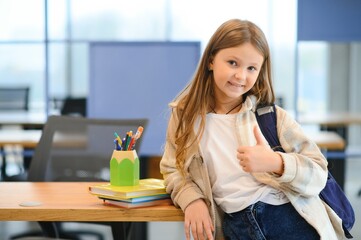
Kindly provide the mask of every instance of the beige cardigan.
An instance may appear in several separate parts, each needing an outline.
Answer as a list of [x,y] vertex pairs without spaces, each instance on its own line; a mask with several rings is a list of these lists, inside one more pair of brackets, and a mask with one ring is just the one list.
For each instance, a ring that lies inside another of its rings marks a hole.
[[[272,186],[283,191],[300,215],[315,228],[323,240],[336,240],[345,239],[342,227],[342,221],[331,208],[330,208],[320,199],[318,195],[325,185],[327,177],[327,161],[322,154],[316,144],[309,140],[302,130],[298,123],[282,109],[277,106],[277,122],[278,136],[281,144],[286,153],[280,153],[284,162],[284,173],[281,177],[268,173],[253,173],[254,177],[261,182]],[[161,172],[164,176],[167,192],[170,193],[174,204],[184,210],[193,201],[201,198],[205,200],[208,206],[215,228],[215,239],[223,239],[222,224],[222,217],[223,213],[213,200],[211,186],[206,165],[203,160],[199,150],[199,146],[195,144],[188,150],[185,167],[190,171],[184,184],[181,176],[176,167],[175,160],[175,132],[178,120],[174,110],[170,118],[168,127],[165,147],[163,156],[160,165]],[[255,106],[253,98],[248,97],[242,107],[248,109],[244,114],[250,114],[254,115]],[[171,107],[177,107],[177,103],[172,103]]]

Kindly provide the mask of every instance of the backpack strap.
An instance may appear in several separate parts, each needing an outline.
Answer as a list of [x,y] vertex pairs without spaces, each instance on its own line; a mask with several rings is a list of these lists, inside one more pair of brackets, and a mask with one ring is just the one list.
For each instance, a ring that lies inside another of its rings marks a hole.
[[[351,204],[342,190],[334,179],[330,172],[328,172],[328,179],[325,188],[321,191],[320,196],[321,199],[334,210],[337,215],[342,219],[342,225],[344,232],[346,238],[353,238],[349,231],[350,231],[354,224],[355,220],[355,216],[353,208]],[[278,138],[277,129],[277,121],[276,108],[274,104],[273,105],[257,107],[255,114],[257,121],[262,133],[274,151],[285,152],[280,143]]]
[[274,104],[267,106],[262,106],[258,108],[257,108],[255,113],[258,124],[263,135],[266,139],[270,145],[273,150],[276,151],[285,152],[280,143],[278,138],[277,129],[277,119],[276,108]]

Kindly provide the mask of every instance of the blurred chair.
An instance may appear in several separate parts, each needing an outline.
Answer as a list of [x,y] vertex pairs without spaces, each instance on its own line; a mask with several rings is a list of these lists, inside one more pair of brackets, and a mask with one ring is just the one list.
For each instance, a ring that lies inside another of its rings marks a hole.
[[[29,111],[29,97],[30,87],[6,87],[2,86],[0,89],[0,111]],[[4,158],[3,161],[7,161],[11,156],[19,166],[23,164],[24,159],[23,158],[23,149],[19,146],[10,145],[6,145],[0,151],[0,155]],[[2,178],[7,177],[6,169],[4,170],[2,169],[3,174]],[[15,126],[19,128],[21,126]],[[5,165],[1,166],[4,167]]]
[[61,109],[60,111],[61,115],[68,115],[81,116],[86,117],[87,115],[87,111],[86,113],[87,107],[87,99],[85,98],[78,98],[68,97],[66,98],[65,98]]
[[[38,145],[35,150],[27,176],[27,181],[35,182],[42,181],[109,181],[109,164],[112,153],[114,149],[114,132],[116,132],[121,136],[125,136],[127,132],[131,130],[135,132],[139,126],[143,126],[146,132],[148,121],[147,119],[124,119],[120,120],[102,119],[92,119],[80,117],[68,116],[50,116],[44,128]],[[55,237],[75,239],[80,239],[80,235],[93,235],[99,239],[103,239],[100,233],[91,230],[81,231],[67,230],[62,222],[49,223],[41,222],[40,225],[48,237]],[[120,237],[126,232],[130,231],[130,223],[113,222],[106,224],[111,226],[114,239],[123,239]],[[26,233],[11,237],[15,239],[19,237],[39,235],[39,233]],[[140,138],[135,145],[135,150],[139,153],[142,138]],[[100,222],[96,224],[105,224]]]
[[0,110],[4,110],[8,111],[19,110],[28,111],[29,109],[29,96],[30,88],[28,87],[0,87]]

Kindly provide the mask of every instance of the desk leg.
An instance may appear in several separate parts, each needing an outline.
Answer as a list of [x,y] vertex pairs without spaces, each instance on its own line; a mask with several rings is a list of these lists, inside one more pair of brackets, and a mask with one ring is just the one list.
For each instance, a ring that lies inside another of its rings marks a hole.
[[111,228],[113,237],[114,240],[118,239],[122,239],[126,240],[130,239],[130,235],[132,228],[132,223],[130,222],[124,222],[120,223],[116,222],[112,222],[108,224],[112,227]]
[[330,172],[333,176],[342,189],[343,190],[344,190],[345,182],[345,177],[346,165],[345,158],[328,158],[328,168]]
[[120,222],[122,223],[116,222],[112,222],[108,224],[111,226],[112,231],[113,239],[126,240],[146,240],[147,238],[147,224],[144,222]]
[[7,168],[6,164],[7,166],[6,161],[6,156],[3,148],[1,148],[0,151],[1,151],[2,163],[0,171],[1,177],[0,175],[1,179],[2,180],[6,179],[6,166]]
[[45,237],[58,238],[59,238],[59,233],[55,222],[38,222],[42,230],[42,232]]
[[24,151],[23,154],[23,166],[26,173],[29,169],[31,162],[34,151],[34,149],[28,148],[24,148],[23,151]]

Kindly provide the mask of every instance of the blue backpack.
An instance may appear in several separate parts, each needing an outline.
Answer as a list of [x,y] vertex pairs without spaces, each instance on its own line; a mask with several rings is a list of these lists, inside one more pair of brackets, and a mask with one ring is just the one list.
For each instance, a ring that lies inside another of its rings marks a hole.
[[[326,185],[319,195],[322,200],[332,208],[335,212],[342,220],[342,224],[345,236],[348,238],[353,238],[349,231],[350,231],[354,224],[355,220],[355,216],[353,208],[351,204],[345,195],[343,191],[333,177],[329,171]],[[274,151],[285,152],[280,143],[278,138],[277,131],[277,120],[275,104],[270,106],[264,106],[257,108],[256,115],[257,120],[262,133]]]

